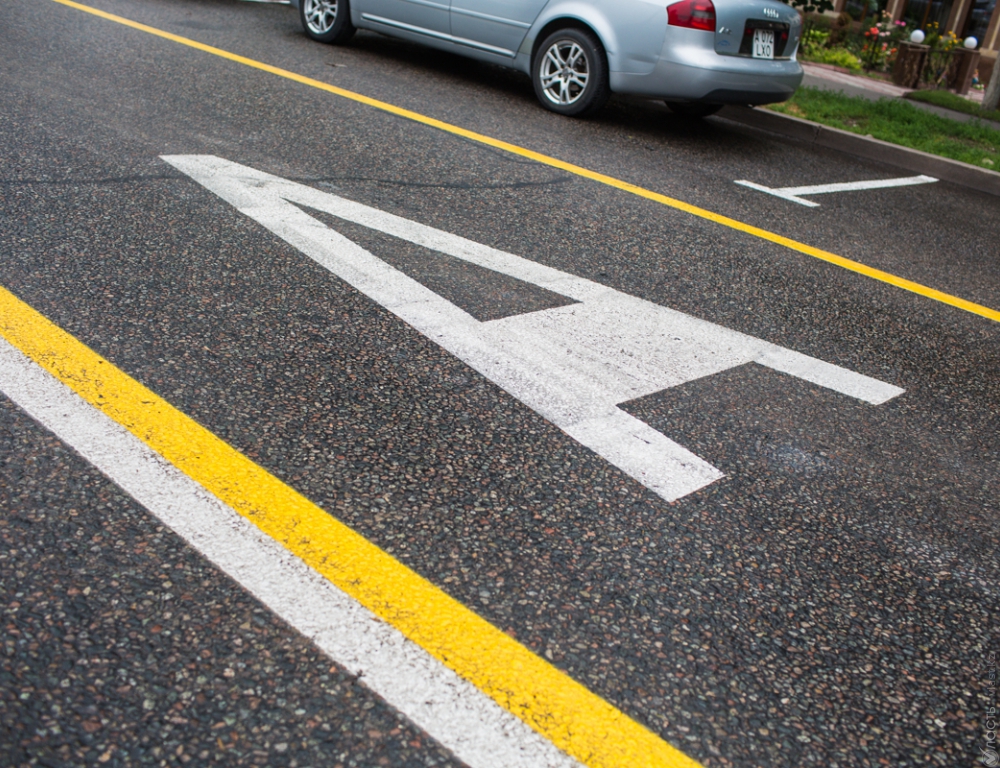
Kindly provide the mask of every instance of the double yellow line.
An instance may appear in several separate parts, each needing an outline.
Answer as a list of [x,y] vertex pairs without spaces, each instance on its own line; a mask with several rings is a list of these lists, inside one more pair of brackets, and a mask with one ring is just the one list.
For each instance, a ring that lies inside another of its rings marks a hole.
[[776,244],[893,286],[1000,323],[1000,311],[989,308],[780,235],[597,172],[381,101],[276,67],[68,0],[53,0],[59,3],[122,25],[259,70],[366,105],[385,112],[488,146],[615,188]]

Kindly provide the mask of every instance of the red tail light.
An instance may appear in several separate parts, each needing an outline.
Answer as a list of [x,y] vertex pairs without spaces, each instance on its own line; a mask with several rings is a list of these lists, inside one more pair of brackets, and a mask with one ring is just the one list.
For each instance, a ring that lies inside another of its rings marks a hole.
[[716,28],[716,15],[714,6],[711,0],[682,0],[667,7],[668,21],[670,25],[714,32]]

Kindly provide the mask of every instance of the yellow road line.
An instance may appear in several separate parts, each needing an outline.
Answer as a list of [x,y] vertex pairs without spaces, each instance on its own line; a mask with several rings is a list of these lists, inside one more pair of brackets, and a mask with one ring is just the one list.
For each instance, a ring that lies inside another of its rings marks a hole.
[[68,0],[53,0],[66,6],[244,65],[352,100],[424,125],[520,156],[537,162],[638,196],[765,240],[873,279],[1000,323],[1000,312],[823,250],[603,174],[405,109],[307,77],[90,7]]
[[153,449],[174,466],[246,518],[340,588],[567,753],[588,766],[698,768],[697,763],[495,627],[324,511],[31,308],[0,286],[0,335],[32,360]]

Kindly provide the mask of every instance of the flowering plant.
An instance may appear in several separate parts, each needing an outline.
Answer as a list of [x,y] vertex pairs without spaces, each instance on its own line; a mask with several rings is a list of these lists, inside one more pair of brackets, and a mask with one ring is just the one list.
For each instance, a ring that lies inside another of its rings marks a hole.
[[903,21],[894,21],[889,13],[883,11],[879,20],[864,33],[865,42],[862,48],[862,57],[866,70],[887,70],[892,64],[898,49],[898,42],[908,36],[908,24]]
[[952,30],[942,35],[938,30],[937,25],[933,24],[935,35],[928,38],[927,42],[930,46],[930,50],[923,75],[925,81],[931,82],[940,87],[948,77],[949,69],[952,62],[952,52],[961,47],[963,42]]

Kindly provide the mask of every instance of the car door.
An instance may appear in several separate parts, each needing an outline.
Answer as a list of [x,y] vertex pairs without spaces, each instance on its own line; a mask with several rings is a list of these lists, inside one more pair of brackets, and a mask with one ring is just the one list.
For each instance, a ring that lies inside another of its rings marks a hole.
[[395,29],[421,33],[440,38],[447,38],[450,33],[449,0],[363,0],[359,4],[362,18],[369,23],[373,23],[379,27],[388,27],[387,31]]
[[532,24],[549,0],[451,0],[451,31],[457,42],[513,57]]

